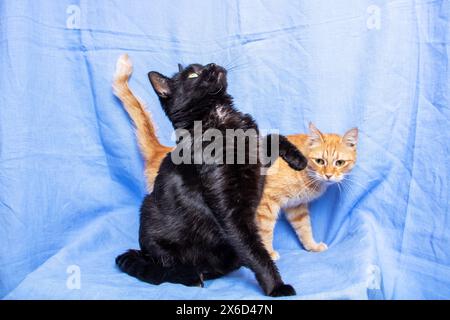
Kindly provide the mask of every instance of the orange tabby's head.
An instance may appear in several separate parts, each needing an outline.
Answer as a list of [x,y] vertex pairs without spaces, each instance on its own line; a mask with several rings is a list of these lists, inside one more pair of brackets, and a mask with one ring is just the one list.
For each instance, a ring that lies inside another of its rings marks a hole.
[[351,129],[342,136],[335,134],[323,134],[310,122],[310,132],[308,136],[308,173],[314,178],[322,182],[330,183],[340,182],[353,167],[356,161],[356,148],[358,137],[358,128]]

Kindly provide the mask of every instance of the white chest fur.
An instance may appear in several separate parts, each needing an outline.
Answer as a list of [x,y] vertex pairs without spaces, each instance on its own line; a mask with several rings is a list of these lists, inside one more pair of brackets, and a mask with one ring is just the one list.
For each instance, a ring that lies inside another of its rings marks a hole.
[[220,120],[224,120],[226,118],[227,114],[227,113],[224,106],[219,105],[217,106],[216,107],[216,112]]
[[314,200],[322,195],[325,191],[327,187],[326,185],[321,185],[318,189],[312,190],[309,189],[305,190],[298,194],[287,198],[283,201],[282,208],[293,208],[299,206],[299,205],[308,203]]
[[304,197],[295,197],[293,198],[288,198],[285,202],[283,206],[285,208],[291,208],[296,207],[300,205],[308,202],[308,200]]

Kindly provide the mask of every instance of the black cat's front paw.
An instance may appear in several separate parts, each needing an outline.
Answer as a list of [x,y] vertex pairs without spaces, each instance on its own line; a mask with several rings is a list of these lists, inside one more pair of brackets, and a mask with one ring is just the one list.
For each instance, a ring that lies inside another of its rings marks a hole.
[[296,291],[295,290],[291,285],[287,284],[283,284],[276,286],[269,294],[269,296],[274,297],[292,296],[296,295]]
[[286,154],[285,159],[286,161],[291,168],[295,170],[300,171],[306,168],[307,164],[307,160],[301,152],[296,149],[292,149]]

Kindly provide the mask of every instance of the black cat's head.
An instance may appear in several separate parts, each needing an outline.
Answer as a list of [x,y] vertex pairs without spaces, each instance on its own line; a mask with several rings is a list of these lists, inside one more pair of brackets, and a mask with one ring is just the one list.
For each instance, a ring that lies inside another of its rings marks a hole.
[[211,108],[215,106],[217,102],[228,97],[226,92],[227,86],[227,72],[224,68],[213,63],[204,66],[199,64],[192,64],[185,68],[179,65],[179,72],[170,78],[154,71],[149,72],[148,75],[151,85],[159,97],[164,110],[173,124],[177,127],[176,122],[185,122],[194,120],[198,120]]

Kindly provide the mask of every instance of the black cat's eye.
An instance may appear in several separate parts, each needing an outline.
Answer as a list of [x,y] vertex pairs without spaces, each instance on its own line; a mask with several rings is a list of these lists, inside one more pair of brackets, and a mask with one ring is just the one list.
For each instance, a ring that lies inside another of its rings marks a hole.
[[335,166],[340,167],[344,165],[345,163],[345,161],[343,160],[338,160],[335,162]]
[[326,162],[322,159],[315,159],[315,162],[319,165],[324,165],[325,163]]
[[194,72],[192,74],[191,72],[188,76],[188,78],[191,78],[189,79],[193,78],[197,78],[199,76],[198,73]]

